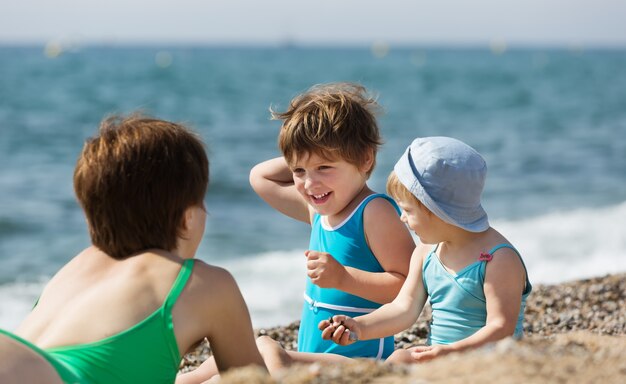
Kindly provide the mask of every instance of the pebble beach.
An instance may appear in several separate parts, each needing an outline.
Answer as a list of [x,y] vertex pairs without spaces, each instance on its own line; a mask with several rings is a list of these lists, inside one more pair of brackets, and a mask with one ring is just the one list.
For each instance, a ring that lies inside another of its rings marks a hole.
[[[485,381],[515,383],[626,383],[626,273],[622,273],[552,285],[535,285],[527,301],[524,324],[525,336],[520,342],[511,338],[471,351],[445,356],[430,362],[408,366],[392,366],[361,358],[350,364],[332,365],[318,364],[295,366],[282,373],[279,377],[271,378],[254,368],[245,368],[228,371],[222,378],[221,383],[418,383],[476,383]],[[425,343],[431,313],[427,306],[414,326],[395,336],[396,348],[402,348]],[[295,350],[297,346],[298,321],[287,325],[255,330],[257,335],[267,335],[280,342],[287,349]],[[205,342],[181,361],[181,371],[192,370],[211,355],[209,346]]]

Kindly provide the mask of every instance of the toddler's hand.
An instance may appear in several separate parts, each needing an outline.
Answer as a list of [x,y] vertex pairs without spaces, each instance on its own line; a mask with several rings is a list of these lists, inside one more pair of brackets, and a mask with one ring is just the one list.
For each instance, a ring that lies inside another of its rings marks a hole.
[[333,256],[327,253],[309,250],[304,253],[307,258],[307,274],[313,283],[318,286],[324,288],[338,288],[343,276],[346,271],[344,266],[337,262]]
[[411,353],[411,357],[416,361],[421,362],[428,361],[451,352],[446,346],[442,345],[437,345],[433,346],[420,346],[414,347],[409,349]]
[[336,315],[327,320],[323,320],[318,324],[318,328],[322,331],[322,338],[325,340],[331,340],[337,344],[346,346],[359,340],[360,329],[357,322],[353,319],[347,316],[341,315]]

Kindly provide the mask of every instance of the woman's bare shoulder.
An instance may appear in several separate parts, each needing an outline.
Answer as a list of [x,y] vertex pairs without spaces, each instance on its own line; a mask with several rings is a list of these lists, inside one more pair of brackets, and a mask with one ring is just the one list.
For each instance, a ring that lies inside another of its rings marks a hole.
[[228,300],[235,296],[240,297],[240,292],[234,277],[229,271],[222,267],[212,265],[200,260],[195,260],[194,267],[190,283],[190,291],[199,293],[208,301],[212,303],[218,303],[224,300]]

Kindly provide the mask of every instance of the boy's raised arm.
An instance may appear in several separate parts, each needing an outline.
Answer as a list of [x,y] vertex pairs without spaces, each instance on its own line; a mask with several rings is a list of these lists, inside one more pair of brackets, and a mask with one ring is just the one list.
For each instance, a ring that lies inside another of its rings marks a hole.
[[297,220],[307,223],[311,223],[309,207],[295,187],[292,173],[283,157],[278,157],[260,163],[253,167],[250,173],[250,183],[255,192],[265,201],[271,206],[282,213]]

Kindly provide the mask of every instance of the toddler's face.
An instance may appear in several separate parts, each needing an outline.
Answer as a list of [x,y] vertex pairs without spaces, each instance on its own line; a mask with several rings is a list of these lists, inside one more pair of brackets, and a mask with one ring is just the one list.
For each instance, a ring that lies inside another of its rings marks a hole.
[[429,212],[424,206],[412,200],[398,200],[397,202],[402,211],[401,220],[413,231],[421,238],[425,234],[424,232],[428,227],[428,222],[430,217]]

